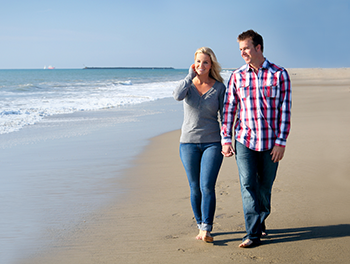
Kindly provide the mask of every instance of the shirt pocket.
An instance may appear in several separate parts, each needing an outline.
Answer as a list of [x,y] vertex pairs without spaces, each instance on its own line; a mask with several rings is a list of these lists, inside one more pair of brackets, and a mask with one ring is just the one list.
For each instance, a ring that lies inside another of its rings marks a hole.
[[278,91],[278,87],[276,86],[264,86],[263,88],[264,94],[266,97],[275,98],[277,97]]
[[241,86],[243,87],[239,87],[237,92],[240,98],[247,98],[250,94],[250,87],[248,86]]

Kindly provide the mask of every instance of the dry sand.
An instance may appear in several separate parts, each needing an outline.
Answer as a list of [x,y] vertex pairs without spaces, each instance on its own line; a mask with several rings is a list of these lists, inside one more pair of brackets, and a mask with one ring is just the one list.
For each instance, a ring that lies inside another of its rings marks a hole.
[[83,264],[98,263],[349,263],[350,255],[350,155],[349,129],[350,125],[350,69],[289,69],[292,81],[293,92],[292,129],[287,144],[286,154],[280,165],[272,196],[272,213],[267,222],[269,236],[260,247],[245,249],[237,248],[245,232],[237,170],[234,158],[225,158],[217,184],[217,207],[213,233],[215,241],[213,244],[195,240],[197,232],[190,205],[188,184],[178,153],[180,131],[171,132],[152,139],[144,152],[136,158],[134,167],[126,171],[126,177],[114,184],[124,185],[128,192],[123,201],[108,205],[94,214],[83,224],[57,242],[51,249],[21,263],[49,264],[60,263]]

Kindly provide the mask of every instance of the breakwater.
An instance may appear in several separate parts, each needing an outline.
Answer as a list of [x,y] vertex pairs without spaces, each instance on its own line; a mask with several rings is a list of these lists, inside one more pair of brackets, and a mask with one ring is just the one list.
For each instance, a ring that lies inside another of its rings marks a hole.
[[175,69],[172,67],[85,67],[82,69],[153,69],[151,70],[156,69]]

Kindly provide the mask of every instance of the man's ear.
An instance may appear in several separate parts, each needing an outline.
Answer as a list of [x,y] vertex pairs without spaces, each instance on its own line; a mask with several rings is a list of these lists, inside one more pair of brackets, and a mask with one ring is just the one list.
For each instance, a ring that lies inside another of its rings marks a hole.
[[255,47],[256,51],[261,51],[261,45],[259,44]]

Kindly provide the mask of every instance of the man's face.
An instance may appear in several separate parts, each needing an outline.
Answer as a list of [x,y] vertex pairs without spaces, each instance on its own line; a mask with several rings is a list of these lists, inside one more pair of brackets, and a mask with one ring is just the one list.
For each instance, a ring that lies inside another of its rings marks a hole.
[[249,38],[242,41],[239,41],[239,46],[241,53],[242,58],[244,59],[246,63],[252,65],[256,64],[259,58],[260,45],[257,45],[257,47],[254,47],[252,40],[252,39]]

